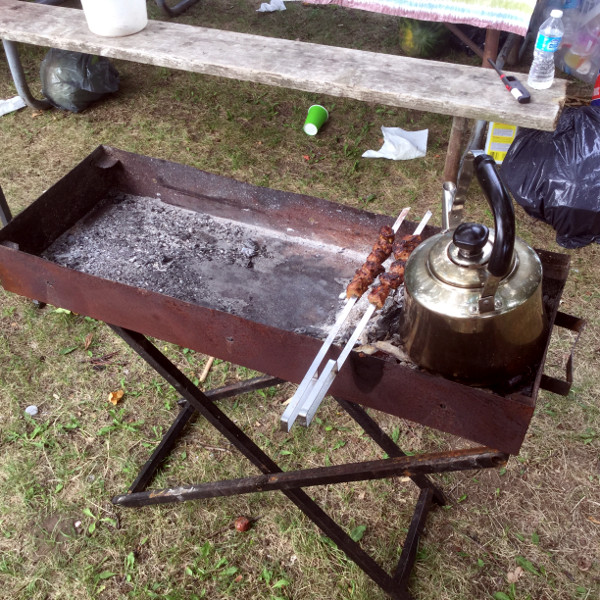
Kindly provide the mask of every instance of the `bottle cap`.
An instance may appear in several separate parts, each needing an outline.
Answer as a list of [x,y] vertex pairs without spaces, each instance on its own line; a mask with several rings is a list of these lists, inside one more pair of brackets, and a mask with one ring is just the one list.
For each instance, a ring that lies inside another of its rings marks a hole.
[[563,15],[563,11],[558,9],[553,9],[550,14],[551,17],[557,19],[562,17]]

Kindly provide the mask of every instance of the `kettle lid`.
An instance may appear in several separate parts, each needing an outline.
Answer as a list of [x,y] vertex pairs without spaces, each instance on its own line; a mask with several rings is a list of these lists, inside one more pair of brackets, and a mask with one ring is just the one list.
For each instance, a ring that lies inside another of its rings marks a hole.
[[[441,235],[437,241],[430,249],[427,261],[431,273],[442,282],[455,287],[473,289],[483,287],[489,275],[487,268],[492,252],[495,234],[493,230],[489,230],[486,226],[478,223],[461,223],[457,228]],[[511,267],[506,275],[507,278],[513,270],[515,260],[513,255]]]

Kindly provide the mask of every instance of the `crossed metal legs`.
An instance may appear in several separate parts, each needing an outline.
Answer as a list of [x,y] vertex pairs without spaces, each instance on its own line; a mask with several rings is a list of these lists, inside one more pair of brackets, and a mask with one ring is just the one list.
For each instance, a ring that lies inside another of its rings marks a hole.
[[[280,490],[371,578],[395,600],[411,600],[407,589],[408,581],[416,556],[419,538],[432,503],[445,504],[443,492],[427,478],[426,473],[493,467],[505,463],[508,455],[485,448],[407,457],[360,406],[338,399],[339,404],[361,425],[369,436],[389,455],[388,459],[313,469],[283,472],[278,465],[215,405],[213,401],[281,383],[280,379],[266,376],[203,393],[143,335],[111,325],[113,330],[184,398],[186,404],[144,467],[127,493],[113,498],[114,504],[133,507],[263,491]],[[345,532],[302,488],[314,485],[382,478],[399,475],[411,477],[421,490],[397,568],[390,575]],[[147,486],[163,460],[173,447],[187,423],[198,415],[203,416],[233,445],[261,471],[262,475],[231,480],[176,487],[176,491],[170,489],[146,491]]]
[[8,224],[12,219],[12,215],[4,194],[0,186],[0,223],[4,226]]

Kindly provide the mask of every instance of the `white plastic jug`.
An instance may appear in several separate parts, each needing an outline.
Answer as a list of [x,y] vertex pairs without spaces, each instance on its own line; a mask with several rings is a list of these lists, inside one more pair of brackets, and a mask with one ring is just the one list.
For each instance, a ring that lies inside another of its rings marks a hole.
[[146,27],[148,20],[147,15],[146,0],[81,0],[82,6],[89,29],[97,35],[108,37],[117,37],[129,35],[140,31]]

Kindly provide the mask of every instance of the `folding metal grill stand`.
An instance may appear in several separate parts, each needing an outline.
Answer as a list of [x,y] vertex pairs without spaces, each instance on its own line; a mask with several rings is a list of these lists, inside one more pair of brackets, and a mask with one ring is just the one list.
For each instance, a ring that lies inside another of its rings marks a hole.
[[[121,338],[184,398],[184,406],[126,494],[113,498],[114,504],[133,507],[263,491],[280,490],[373,580],[395,600],[410,600],[411,596],[407,590],[409,577],[416,558],[419,538],[432,503],[443,505],[447,502],[442,491],[430,481],[426,473],[442,472],[496,467],[506,463],[508,455],[485,447],[466,450],[416,456],[407,456],[365,411],[358,405],[336,398],[339,404],[391,458],[380,460],[285,472],[213,403],[218,400],[282,383],[282,379],[266,376],[203,393],[163,354],[143,335],[120,327],[109,325]],[[397,566],[390,575],[346,533],[302,488],[315,485],[384,478],[393,476],[409,476],[421,490]],[[154,475],[175,444],[186,425],[199,414],[204,417],[233,445],[264,474],[258,476],[151,491],[145,491]]]
[[12,219],[12,215],[4,194],[2,189],[0,186],[0,223],[4,226],[8,224]]

